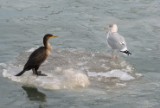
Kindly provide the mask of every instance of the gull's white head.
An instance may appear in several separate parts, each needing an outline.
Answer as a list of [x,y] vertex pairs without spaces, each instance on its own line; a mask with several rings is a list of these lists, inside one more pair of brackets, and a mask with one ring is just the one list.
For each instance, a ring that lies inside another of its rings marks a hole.
[[111,32],[117,32],[118,30],[117,24],[112,24],[108,26],[110,27],[109,28]]

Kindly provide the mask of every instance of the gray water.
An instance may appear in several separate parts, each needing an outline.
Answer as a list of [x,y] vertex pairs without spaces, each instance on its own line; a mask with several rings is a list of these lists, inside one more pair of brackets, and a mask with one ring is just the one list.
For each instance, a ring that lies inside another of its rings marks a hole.
[[[0,0],[0,38],[0,73],[0,108],[76,108],[147,108],[159,108],[160,104],[160,71],[159,67],[160,61],[160,40],[159,36],[160,32],[160,25],[159,21],[160,17],[160,1],[158,0],[105,0],[39,0],[35,1],[31,0]],[[53,47],[53,53],[43,65],[40,69],[48,74],[48,77],[39,77],[33,76],[31,71],[26,72],[22,77],[19,78],[12,76],[22,69],[30,53],[36,48],[42,44],[42,39],[45,33],[52,33],[59,36],[59,38],[50,41]],[[112,23],[117,23],[119,27],[119,33],[125,37],[129,48],[132,53],[129,57],[121,55],[118,61],[114,61],[110,58],[111,51],[106,42],[106,32],[107,26]]]

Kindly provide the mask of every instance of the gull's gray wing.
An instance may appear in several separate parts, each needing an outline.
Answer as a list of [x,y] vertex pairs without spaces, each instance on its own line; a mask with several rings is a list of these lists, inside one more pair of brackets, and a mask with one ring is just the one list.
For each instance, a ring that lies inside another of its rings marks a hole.
[[107,41],[109,45],[112,49],[116,49],[120,51],[127,50],[126,42],[124,38],[124,37],[117,33],[113,33],[109,32],[107,35]]

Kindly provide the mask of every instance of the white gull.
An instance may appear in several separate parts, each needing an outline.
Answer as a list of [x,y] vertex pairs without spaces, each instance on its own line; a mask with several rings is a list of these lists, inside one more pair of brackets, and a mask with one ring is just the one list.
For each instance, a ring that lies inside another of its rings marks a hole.
[[113,54],[115,50],[116,51],[119,51],[128,55],[132,55],[131,54],[128,50],[126,42],[124,37],[119,34],[118,32],[118,28],[116,24],[112,24],[110,25],[109,26],[109,30],[107,34],[107,39],[108,45],[112,48]]

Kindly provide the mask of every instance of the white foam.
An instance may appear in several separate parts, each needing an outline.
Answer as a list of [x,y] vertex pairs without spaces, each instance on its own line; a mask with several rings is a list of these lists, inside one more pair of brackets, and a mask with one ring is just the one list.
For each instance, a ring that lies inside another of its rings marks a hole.
[[5,68],[8,66],[4,63],[0,63],[0,67],[1,65],[4,69]]
[[[89,78],[99,82],[103,82],[119,83],[121,84],[117,84],[121,86],[122,81],[127,81],[132,80],[136,78],[141,75],[139,75],[134,73],[134,71],[133,67],[123,60],[119,60],[118,62],[114,61],[111,60],[109,55],[101,53],[92,53],[84,51],[71,50],[58,50],[54,49],[54,54],[41,66],[39,70],[43,71],[41,72],[47,74],[47,76],[40,76],[38,77],[32,74],[34,72],[30,71],[25,72],[22,76],[18,77],[14,76],[15,75],[22,70],[25,63],[21,58],[28,57],[25,55],[29,53],[24,53],[20,54],[17,60],[14,64],[8,64],[6,65],[2,63],[0,66],[3,66],[3,76],[8,78],[14,81],[22,83],[26,85],[30,85],[44,88],[49,89],[68,89],[77,88],[81,87],[81,88],[89,86],[90,84]],[[32,48],[27,51],[32,53],[35,48]],[[88,71],[88,77],[87,75],[83,73]]]
[[88,72],[88,76],[93,77],[101,77],[112,78],[113,77],[118,78],[123,81],[127,81],[135,79],[134,77],[130,75],[126,72],[124,72],[120,70],[114,69],[116,70],[114,70],[107,72]]
[[37,47],[33,48],[31,48],[26,51],[27,52],[33,52]]
[[86,87],[90,84],[89,80],[87,76],[81,72],[71,68],[69,69],[61,69],[60,67],[55,70],[58,71],[62,73],[61,76],[58,76],[52,73],[50,73],[44,72],[49,76],[39,76],[33,75],[31,71],[29,71],[25,72],[22,76],[16,77],[18,76],[14,76],[18,71],[19,73],[19,68],[15,66],[11,65],[7,69],[3,69],[3,76],[8,78],[12,80],[13,81],[19,82],[25,85],[33,86],[37,87],[41,87],[47,89],[62,89],[66,88],[70,89],[80,87]]
[[134,74],[138,77],[142,77],[143,75],[140,73],[136,73]]
[[83,74],[79,71],[75,70],[71,68],[66,70],[65,69],[64,73],[66,80],[67,78],[67,83],[70,83],[68,84],[66,85],[70,85],[71,84],[72,87],[85,87],[89,85],[90,83],[88,77],[84,74]]

